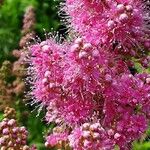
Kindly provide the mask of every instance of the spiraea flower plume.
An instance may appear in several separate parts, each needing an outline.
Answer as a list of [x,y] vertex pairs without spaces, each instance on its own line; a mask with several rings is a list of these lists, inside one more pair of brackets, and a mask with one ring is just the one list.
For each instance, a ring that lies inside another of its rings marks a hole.
[[41,42],[37,42],[29,47],[30,62],[30,66],[28,70],[30,77],[30,82],[32,85],[30,95],[32,96],[33,102],[45,107],[47,111],[45,118],[48,123],[55,123],[56,127],[54,128],[52,133],[47,135],[45,145],[47,147],[55,147],[59,149],[74,150],[114,150],[116,145],[122,150],[131,150],[132,142],[140,138],[147,130],[150,117],[150,75],[143,70],[143,74],[138,72],[133,73],[128,68],[127,60],[133,56],[140,58],[148,56],[149,35],[148,24],[145,23],[149,16],[145,17],[145,13],[146,7],[142,1],[126,0],[101,1],[95,0],[67,0],[64,8],[70,16],[70,24],[79,36],[70,40],[64,40],[64,42],[57,42],[55,38],[51,37]]
[[72,28],[73,28],[83,36],[87,41],[92,43],[96,45],[103,45],[108,51],[113,50],[117,53],[138,58],[142,57],[144,54],[149,52],[150,48],[150,29],[149,22],[150,14],[149,16],[148,6],[144,5],[144,3],[140,0],[111,0],[113,1],[107,0],[75,0],[77,1],[70,0],[66,0],[66,4],[63,8],[67,13],[70,17],[67,19],[70,23]]

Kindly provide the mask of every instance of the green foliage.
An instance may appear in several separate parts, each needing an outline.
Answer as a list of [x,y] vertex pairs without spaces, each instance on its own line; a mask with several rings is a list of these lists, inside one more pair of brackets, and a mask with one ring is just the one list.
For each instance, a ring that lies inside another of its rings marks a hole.
[[134,144],[134,146],[133,150],[150,150],[150,142],[145,142],[143,143],[138,143]]
[[0,7],[0,52],[1,50],[0,57],[0,65],[4,60],[9,59],[11,59],[10,55],[9,55],[12,50],[18,48],[18,43],[20,39],[21,35],[22,21],[24,13],[26,7],[30,5],[34,6],[34,7],[36,11],[36,18],[37,22],[35,28],[36,31],[38,35],[43,35],[43,28],[44,28],[48,31],[50,31],[52,27],[53,27],[56,31],[59,25],[57,13],[57,9],[56,7],[59,1],[47,0],[41,0],[43,1],[35,0],[22,0],[24,1],[16,0],[4,0],[3,4]]

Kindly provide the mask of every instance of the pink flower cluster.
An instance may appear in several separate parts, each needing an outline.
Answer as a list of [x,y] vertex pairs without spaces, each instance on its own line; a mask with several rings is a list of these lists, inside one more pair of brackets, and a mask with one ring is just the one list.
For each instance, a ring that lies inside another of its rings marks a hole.
[[48,123],[54,122],[60,129],[47,136],[45,145],[48,147],[58,147],[63,150],[64,145],[75,150],[94,150],[98,149],[113,150],[117,144],[121,150],[126,150],[130,149],[132,142],[140,138],[147,129],[150,117],[150,75],[147,73],[141,73],[135,72],[133,75],[128,68],[128,64],[125,59],[127,53],[131,56],[141,56],[141,48],[146,51],[144,56],[147,56],[149,46],[145,47],[145,43],[150,44],[149,33],[150,31],[146,28],[144,12],[143,10],[145,6],[140,0],[136,1],[132,0],[116,0],[111,1],[107,0],[102,1],[94,0],[67,0],[64,8],[70,16],[71,23],[80,36],[75,38],[70,41],[66,41],[61,43],[56,42],[53,38],[48,39],[40,43],[36,43],[30,47],[30,59],[31,63],[29,69],[29,74],[32,78],[31,82],[33,86],[30,94],[33,96],[33,101],[47,108],[46,119]]
[[92,43],[96,45],[102,45],[106,49],[110,51],[114,51],[118,54],[123,54],[127,60],[128,56],[138,58],[144,57],[143,53],[149,52],[150,48],[150,40],[149,21],[150,15],[147,9],[146,5],[142,4],[142,0],[102,0],[104,1],[96,0],[66,0],[66,4],[63,8],[67,13],[70,16],[68,20],[73,28],[83,36],[87,41]]

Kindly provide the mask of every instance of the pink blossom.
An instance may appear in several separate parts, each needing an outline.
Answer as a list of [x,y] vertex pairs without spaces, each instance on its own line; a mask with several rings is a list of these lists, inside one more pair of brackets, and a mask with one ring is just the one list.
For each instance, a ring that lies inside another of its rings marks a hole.
[[58,43],[54,39],[50,38],[43,42],[34,44],[30,48],[30,59],[31,63],[28,71],[31,78],[30,83],[32,83],[31,94],[33,97],[33,103],[41,103],[47,110],[45,118],[48,123],[54,122],[57,127],[63,126],[62,130],[58,132],[57,131],[47,136],[45,145],[48,147],[55,147],[57,144],[64,143],[75,150],[94,150],[98,149],[113,150],[116,144],[123,150],[128,150],[134,140],[140,139],[147,129],[150,116],[150,76],[146,73],[139,74],[137,70],[133,73],[130,68],[134,67],[133,57],[139,60],[145,68],[149,66],[149,57],[147,54],[149,47],[149,32],[146,19],[150,17],[145,15],[145,11],[144,4],[139,0],[109,0],[105,1],[91,0],[67,0],[63,8],[70,16],[69,20],[73,28],[79,36],[70,40]]
[[67,0],[65,5],[66,6],[62,8],[68,13],[69,17],[69,21],[73,29],[81,34],[85,39],[88,42],[98,45],[102,44],[107,50],[115,50],[116,53],[121,53],[132,56],[136,56],[144,52],[143,46],[146,46],[145,50],[150,49],[149,45],[150,41],[150,37],[149,35],[150,31],[148,27],[149,14],[147,8],[142,1],[138,0],[114,0],[110,1],[84,0],[78,0],[74,1],[70,0]]
[[[121,120],[117,122],[116,131],[117,132],[114,136],[116,142],[120,147],[121,148],[127,148],[125,147],[131,148],[127,146],[130,145],[131,142],[137,139],[139,139],[140,136],[146,131],[147,127],[147,122],[146,118],[142,115],[131,115],[127,114],[129,115],[124,115],[122,119],[123,120]],[[117,135],[118,133],[118,137]]]
[[45,105],[46,105],[51,101],[60,97],[61,93],[61,87],[63,76],[62,67],[63,69],[63,64],[61,64],[62,60],[63,62],[65,49],[64,47],[62,52],[62,48],[61,44],[57,44],[54,40],[50,39],[45,41],[40,44],[36,44],[30,47],[31,53],[31,66],[29,69],[29,74],[32,74],[33,76],[32,80],[33,86],[32,94],[36,99],[36,101],[40,102]]
[[52,135],[50,135],[46,137],[46,139],[45,146],[48,147],[52,147],[56,146],[59,142],[62,142],[67,140],[67,135],[68,137],[67,133],[55,133]]
[[[48,40],[48,44],[45,49],[49,49],[43,52],[41,46],[44,43],[33,45],[31,48],[31,67],[34,71],[33,76],[33,88],[32,93],[35,98],[36,103],[40,102],[47,108],[46,119],[48,123],[54,122],[57,124],[64,124],[68,126],[71,133],[67,132],[67,136],[62,136],[57,133],[48,136],[47,139],[46,145],[55,146],[60,141],[69,140],[71,145],[70,145],[75,150],[85,150],[96,149],[98,146],[107,149],[113,149],[113,147],[116,143],[121,148],[131,144],[133,140],[138,139],[146,130],[149,117],[150,116],[149,111],[150,106],[149,101],[150,86],[149,85],[149,75],[145,74],[138,74],[134,76],[130,73],[125,63],[113,53],[109,53],[101,48],[89,43],[87,43],[81,38],[77,38],[73,43],[67,43],[57,44]],[[94,121],[95,120],[99,120],[99,126],[101,126],[98,132],[91,132],[92,129],[88,130],[83,130],[86,122],[92,123],[88,120]],[[89,135],[91,139],[98,138],[97,142],[93,142],[88,139]],[[123,127],[127,120],[131,120],[127,127]],[[137,120],[141,120],[145,124],[140,124]],[[131,134],[131,136],[127,137],[126,133]],[[75,136],[79,136],[79,138],[75,140]],[[110,135],[110,130],[114,131]],[[83,142],[82,140],[84,136],[85,140]],[[131,128],[133,124],[135,128]],[[121,132],[124,128],[125,132]]]

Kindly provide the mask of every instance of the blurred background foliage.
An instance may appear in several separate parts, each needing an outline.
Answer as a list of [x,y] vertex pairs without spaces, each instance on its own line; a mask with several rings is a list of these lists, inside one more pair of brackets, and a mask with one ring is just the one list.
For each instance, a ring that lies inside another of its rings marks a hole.
[[[0,121],[3,117],[3,111],[6,106],[10,106],[15,108],[17,115],[18,122],[22,125],[26,126],[29,132],[29,136],[28,141],[29,144],[35,144],[39,150],[45,150],[44,144],[44,139],[43,137],[46,132],[51,129],[53,125],[47,125],[44,121],[44,111],[38,113],[38,109],[34,110],[35,106],[24,105],[28,103],[23,101],[24,97],[24,87],[22,81],[25,75],[20,75],[14,71],[13,65],[19,63],[20,59],[13,56],[12,53],[15,49],[21,49],[24,47],[19,45],[20,39],[27,33],[22,33],[24,15],[25,11],[28,6],[32,6],[35,11],[35,17],[34,32],[40,37],[44,38],[44,34],[43,27],[47,31],[56,30],[61,32],[62,35],[65,31],[64,28],[60,23],[60,19],[57,13],[59,8],[59,4],[60,0],[4,0],[0,0]],[[149,141],[150,131],[144,136],[144,140],[140,141],[134,143],[134,150],[150,150],[150,143]],[[138,64],[136,69],[139,69]],[[36,115],[39,114],[39,116]]]
[[44,28],[49,31],[53,28],[56,30],[60,27],[59,20],[57,13],[57,7],[59,3],[59,0],[54,0],[56,1],[50,0],[40,0],[42,1],[34,0],[1,0],[0,3],[0,50],[1,51],[0,56],[0,63],[1,63],[6,59],[11,59],[9,54],[11,50],[12,50],[18,47],[18,43],[21,36],[21,31],[20,33],[22,26],[22,22],[24,13],[27,6],[31,5],[35,8],[36,14],[36,18],[37,22],[35,26],[36,33],[40,36],[41,35],[43,35],[43,28]]

